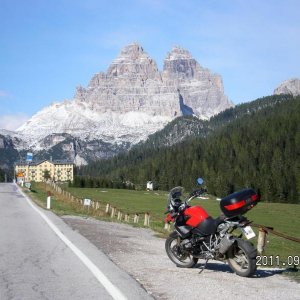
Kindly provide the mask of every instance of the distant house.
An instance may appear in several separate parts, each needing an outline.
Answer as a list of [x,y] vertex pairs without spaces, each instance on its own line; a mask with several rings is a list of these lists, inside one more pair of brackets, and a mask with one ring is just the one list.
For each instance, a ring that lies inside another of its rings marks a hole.
[[152,181],[148,181],[146,186],[147,188],[147,190],[153,190],[153,182]]
[[15,164],[15,173],[17,182],[31,182],[29,181],[41,182],[50,179],[54,181],[73,181],[74,173],[74,165],[72,162],[64,161],[59,161],[41,160],[43,161],[27,163],[25,162],[20,162]]

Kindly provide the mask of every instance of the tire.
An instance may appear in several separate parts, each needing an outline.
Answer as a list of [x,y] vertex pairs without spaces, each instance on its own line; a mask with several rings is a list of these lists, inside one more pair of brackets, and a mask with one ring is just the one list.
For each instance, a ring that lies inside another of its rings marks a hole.
[[165,245],[165,249],[167,254],[170,259],[177,267],[184,268],[190,268],[194,266],[198,261],[198,259],[193,257],[188,251],[184,250],[182,246],[180,244],[182,240],[180,237],[173,233],[166,240]]
[[241,239],[237,239],[227,252],[228,262],[231,269],[238,275],[244,277],[251,277],[255,273],[257,268],[256,263],[257,250],[255,248],[249,241],[245,241]]

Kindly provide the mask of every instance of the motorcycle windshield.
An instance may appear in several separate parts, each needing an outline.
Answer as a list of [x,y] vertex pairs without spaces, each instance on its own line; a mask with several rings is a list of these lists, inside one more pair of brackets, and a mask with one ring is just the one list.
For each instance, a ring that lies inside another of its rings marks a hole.
[[171,189],[168,195],[167,203],[167,207],[169,207],[170,204],[172,199],[181,199],[182,193],[183,195],[184,188],[179,186],[177,187],[173,187],[175,188]]

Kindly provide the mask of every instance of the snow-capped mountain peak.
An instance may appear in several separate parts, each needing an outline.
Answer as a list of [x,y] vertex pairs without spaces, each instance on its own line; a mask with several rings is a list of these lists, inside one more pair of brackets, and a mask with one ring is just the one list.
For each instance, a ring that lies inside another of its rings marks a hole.
[[40,149],[44,145],[43,140],[48,136],[54,134],[58,135],[67,134],[76,138],[87,141],[100,140],[106,143],[131,145],[145,139],[151,134],[162,128],[175,117],[187,114],[192,114],[205,119],[233,105],[224,94],[221,76],[212,73],[207,69],[202,68],[187,50],[179,47],[174,47],[165,59],[163,71],[159,71],[156,63],[144,50],[140,45],[134,43],[123,48],[118,56],[111,64],[106,73],[102,72],[94,75],[86,88],[78,87],[74,99],[68,100],[61,103],[54,103],[41,110],[17,130],[26,140],[31,148]]

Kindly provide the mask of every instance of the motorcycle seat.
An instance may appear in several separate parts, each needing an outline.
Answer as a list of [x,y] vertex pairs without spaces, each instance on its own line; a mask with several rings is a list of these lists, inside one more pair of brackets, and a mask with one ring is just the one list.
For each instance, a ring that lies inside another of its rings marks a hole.
[[225,215],[221,214],[220,216],[215,219],[216,225],[218,228],[218,224],[219,225],[224,222],[225,218],[226,218]]
[[215,219],[211,217],[210,216],[201,222],[197,227],[193,229],[193,233],[199,234],[202,236],[210,235],[215,233],[219,225],[224,222],[225,217],[223,214],[221,215]]
[[215,233],[218,225],[216,224],[218,223],[216,220],[209,216],[209,217],[202,221],[198,226],[193,229],[193,233],[198,234],[202,236],[210,235]]

